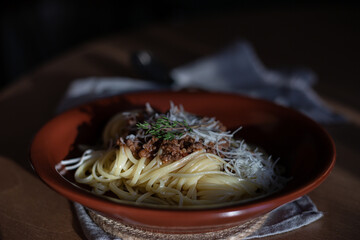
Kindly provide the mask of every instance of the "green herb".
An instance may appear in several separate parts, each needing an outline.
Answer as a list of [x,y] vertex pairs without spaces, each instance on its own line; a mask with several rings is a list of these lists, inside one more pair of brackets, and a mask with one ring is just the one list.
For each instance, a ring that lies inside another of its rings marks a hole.
[[192,128],[185,122],[187,121],[172,121],[167,118],[168,117],[163,116],[159,118],[154,122],[150,123],[146,121],[143,123],[137,123],[137,125],[138,129],[142,129],[146,130],[146,134],[150,134],[158,138],[161,138],[165,140],[171,140],[182,136],[187,132],[191,132]]

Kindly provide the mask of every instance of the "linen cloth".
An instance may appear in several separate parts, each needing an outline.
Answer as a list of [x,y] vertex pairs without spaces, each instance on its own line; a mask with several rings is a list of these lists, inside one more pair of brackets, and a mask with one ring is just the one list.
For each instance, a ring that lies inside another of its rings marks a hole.
[[[189,87],[194,87],[210,91],[235,93],[268,100],[300,111],[319,122],[324,123],[344,121],[343,117],[331,111],[322,101],[312,88],[316,81],[316,75],[306,68],[283,71],[266,69],[257,56],[251,45],[245,41],[239,41],[219,53],[196,61],[172,70],[170,74],[174,81],[172,85],[166,86],[143,80],[120,77],[93,77],[75,80],[70,86],[66,94],[57,109],[57,113],[89,101],[104,97],[137,91],[168,89],[176,90]],[[317,209],[315,205],[308,196],[304,196],[272,211],[263,226],[246,239],[260,238],[290,231],[300,228],[317,220],[323,216],[322,212]],[[118,239],[108,234],[93,222],[82,205],[74,203],[76,212],[84,232],[89,240],[113,240]]]
[[59,112],[82,103],[99,98],[128,92],[150,90],[168,89],[177,90],[184,88],[198,88],[210,91],[235,93],[252,97],[265,99],[300,111],[316,121],[323,123],[328,123],[341,122],[345,120],[343,117],[331,111],[312,88],[317,80],[315,75],[311,70],[304,68],[300,68],[289,70],[269,70],[263,65],[257,56],[252,46],[247,41],[239,41],[220,52],[180,67],[173,69],[170,74],[174,81],[172,85],[168,87],[144,80],[119,77],[91,77],[84,79],[75,80],[69,87],[69,89],[58,109]]

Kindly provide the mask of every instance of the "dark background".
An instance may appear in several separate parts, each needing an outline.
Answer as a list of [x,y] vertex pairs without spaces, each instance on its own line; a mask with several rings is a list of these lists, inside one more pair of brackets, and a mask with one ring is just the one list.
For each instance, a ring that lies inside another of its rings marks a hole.
[[[193,1],[189,0],[159,1],[130,1],[110,0],[106,1],[96,0],[91,1],[57,0],[45,0],[39,1],[15,0],[2,3],[1,16],[1,66],[0,89],[47,61],[83,43],[113,34],[124,32],[160,22],[179,22],[204,15],[215,14],[224,14],[228,11],[238,11],[242,13],[255,13],[259,11],[270,11],[274,10],[285,11],[300,8],[310,9],[315,8],[337,8],[358,9],[358,6],[348,1],[264,1],[251,1],[205,0]],[[353,26],[354,22],[348,23]]]

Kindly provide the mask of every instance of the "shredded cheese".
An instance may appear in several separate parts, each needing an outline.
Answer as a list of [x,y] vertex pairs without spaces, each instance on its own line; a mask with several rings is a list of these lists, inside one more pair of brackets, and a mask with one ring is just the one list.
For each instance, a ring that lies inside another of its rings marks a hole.
[[[226,163],[224,169],[225,172],[236,176],[241,180],[245,179],[261,186],[265,192],[273,192],[282,188],[287,179],[277,174],[276,169],[276,164],[279,159],[273,161],[272,156],[268,156],[265,152],[253,147],[249,145],[243,140],[236,140],[234,137],[235,133],[242,129],[240,128],[233,132],[228,131],[226,132],[221,131],[219,122],[214,118],[203,118],[184,111],[183,105],[177,106],[170,102],[170,109],[166,116],[172,121],[183,121],[187,122],[189,126],[202,126],[198,128],[195,128],[181,137],[188,135],[198,141],[202,140],[206,146],[211,143],[215,145],[218,155],[222,154]],[[230,147],[225,151],[221,150],[219,145],[228,143]]]

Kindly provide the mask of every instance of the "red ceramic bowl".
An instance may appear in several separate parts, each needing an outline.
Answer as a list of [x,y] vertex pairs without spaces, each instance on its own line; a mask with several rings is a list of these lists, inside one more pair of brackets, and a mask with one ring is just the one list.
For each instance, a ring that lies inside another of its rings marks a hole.
[[[327,177],[335,163],[335,149],[333,141],[320,125],[298,112],[266,101],[228,94],[200,92],[164,92],[145,92],[129,94],[103,99],[81,106],[63,113],[48,122],[37,134],[32,143],[30,151],[30,160],[35,170],[43,181],[56,191],[71,200],[82,204],[104,215],[133,226],[173,232],[182,231],[188,232],[213,230],[236,225],[255,217],[262,215],[313,190]],[[154,108],[163,111],[169,110],[169,101],[183,105],[186,111],[205,116],[214,116],[230,129],[235,129],[240,126],[244,126],[239,134],[247,143],[259,145],[275,158],[279,157],[282,164],[286,167],[287,175],[292,177],[291,181],[280,191],[272,195],[252,201],[225,207],[208,209],[186,210],[144,207],[118,203],[92,194],[75,184],[72,176],[73,172],[66,172],[59,173],[55,166],[62,160],[82,154],[75,148],[79,144],[93,145],[98,141],[105,123],[111,116],[120,111],[141,107],[148,101]]]

